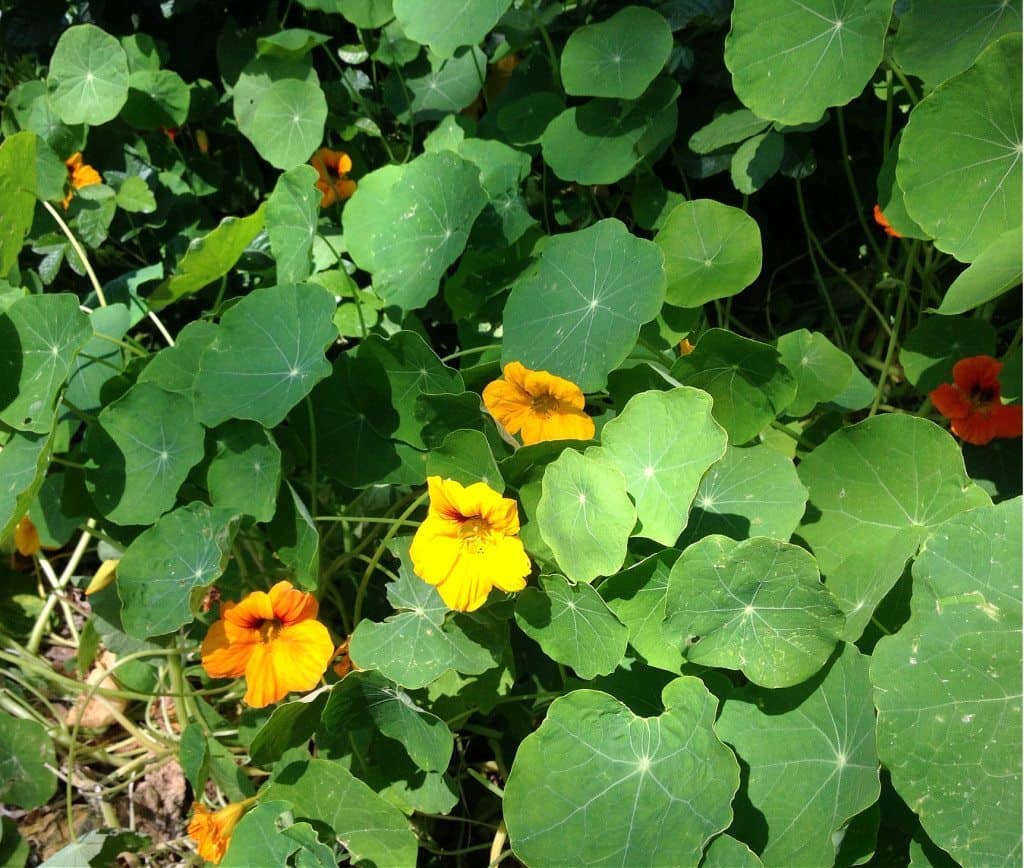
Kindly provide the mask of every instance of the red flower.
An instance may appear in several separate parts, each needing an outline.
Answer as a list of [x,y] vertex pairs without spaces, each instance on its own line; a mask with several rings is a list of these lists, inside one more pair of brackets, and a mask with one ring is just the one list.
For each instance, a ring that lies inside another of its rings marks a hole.
[[875,204],[873,211],[874,220],[877,224],[884,229],[885,233],[892,237],[899,238],[904,237],[894,229],[890,224],[878,204]]
[[943,384],[931,392],[929,397],[942,415],[951,420],[953,433],[970,444],[985,445],[996,437],[1007,438],[1022,436],[1022,409],[1020,405],[1003,405],[1000,397],[1001,389],[998,376],[1003,364],[990,356],[982,355],[962,359],[953,366],[953,384]]

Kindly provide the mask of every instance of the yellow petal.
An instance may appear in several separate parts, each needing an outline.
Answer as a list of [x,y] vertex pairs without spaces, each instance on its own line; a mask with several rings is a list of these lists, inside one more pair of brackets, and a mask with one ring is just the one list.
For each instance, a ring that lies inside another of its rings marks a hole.
[[217,620],[210,628],[201,646],[201,662],[204,669],[211,677],[220,678],[239,677],[245,673],[248,662],[255,648],[260,644],[258,631],[251,630],[237,634],[246,628],[238,628],[222,620]]
[[516,537],[508,536],[498,541],[485,556],[487,572],[491,582],[501,590],[512,592],[522,590],[526,584],[526,579],[531,569],[531,564],[521,541]]
[[435,532],[428,517],[417,531],[409,550],[415,574],[431,585],[438,585],[446,579],[455,567],[461,552],[461,541],[455,536]]
[[438,591],[442,599],[451,610],[467,612],[476,610],[484,604],[493,586],[482,570],[484,557],[464,554],[458,558],[449,574],[442,583],[438,585]]
[[314,688],[333,657],[335,647],[325,626],[313,619],[283,627],[276,637],[255,647],[246,668],[247,691],[244,700],[253,707],[262,707],[277,701],[292,691],[307,691]]
[[97,570],[84,592],[87,595],[97,592],[108,586],[116,580],[116,570],[119,563],[119,559],[105,560]]

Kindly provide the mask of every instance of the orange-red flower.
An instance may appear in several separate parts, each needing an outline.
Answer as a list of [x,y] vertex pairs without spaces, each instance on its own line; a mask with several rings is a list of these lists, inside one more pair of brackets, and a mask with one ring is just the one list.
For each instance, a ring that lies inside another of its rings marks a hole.
[[1003,364],[990,356],[982,355],[961,359],[953,367],[953,384],[942,384],[930,393],[930,399],[942,415],[951,420],[951,428],[954,434],[970,444],[985,445],[996,437],[1009,438],[1022,436],[1022,409],[1020,405],[1004,405],[1001,400],[1001,389],[998,376]]
[[256,799],[252,798],[241,802],[231,803],[221,809],[214,812],[197,801],[193,806],[194,812],[188,826],[188,835],[197,842],[199,855],[210,863],[219,864],[225,854],[235,827],[249,806]]
[[320,175],[314,186],[322,192],[321,209],[352,196],[357,187],[356,182],[345,177],[352,168],[352,161],[345,152],[331,150],[327,148],[320,148],[309,161]]
[[894,229],[888,221],[878,204],[875,204],[873,211],[874,220],[879,226],[883,228],[886,234],[892,237],[899,238],[904,237]]
[[415,534],[409,552],[416,575],[437,588],[444,603],[455,611],[473,611],[483,605],[493,587],[510,592],[522,590],[531,568],[530,561],[518,536],[519,522],[517,505],[514,500],[505,498],[481,481],[465,487],[454,480],[432,476],[427,479],[430,498],[428,515]]
[[585,400],[582,391],[572,382],[544,371],[531,371],[518,362],[512,362],[504,366],[504,380],[497,380],[488,384],[483,391],[483,401],[487,411],[511,434],[521,433],[524,445],[548,440],[569,439],[590,440],[595,434],[595,423],[584,411]]
[[62,207],[67,210],[73,197],[75,191],[87,186],[102,183],[102,178],[98,171],[91,166],[83,162],[83,158],[81,152],[75,152],[65,162],[68,174],[68,182],[70,186],[62,202]]
[[307,691],[315,687],[334,655],[335,647],[325,626],[317,621],[318,601],[310,594],[294,589],[289,581],[280,581],[269,592],[257,591],[249,594],[240,603],[228,602],[221,605],[221,618],[211,626],[201,646],[201,662],[207,673],[215,678],[246,676],[247,688],[244,701],[254,707],[263,707],[279,700],[292,691]]

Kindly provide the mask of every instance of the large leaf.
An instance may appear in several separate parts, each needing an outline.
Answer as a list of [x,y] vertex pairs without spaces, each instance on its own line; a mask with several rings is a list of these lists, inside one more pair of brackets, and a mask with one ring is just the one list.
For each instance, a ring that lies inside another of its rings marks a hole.
[[709,301],[735,295],[751,284],[760,273],[762,261],[761,236],[757,223],[742,210],[706,198],[681,203],[672,210],[654,239],[665,255],[666,302],[681,307],[698,307]]
[[29,132],[20,132],[4,139],[0,146],[0,199],[5,205],[0,211],[0,274],[7,275],[16,264],[25,238],[32,224],[35,204],[36,152],[36,135]]
[[581,231],[553,237],[545,246],[536,266],[515,282],[504,312],[503,363],[518,361],[533,370],[546,370],[572,380],[586,393],[604,387],[608,373],[618,367],[635,344],[640,326],[656,316],[664,299],[664,277],[661,253],[652,242],[632,236],[621,222],[607,218]]
[[450,57],[459,46],[479,44],[511,4],[511,0],[433,0],[428,4],[415,0],[393,0],[394,14],[408,38],[429,46],[434,53],[442,57]]
[[712,728],[717,703],[699,679],[687,677],[674,680],[663,690],[664,714],[643,719],[606,693],[580,689],[554,700],[541,727],[521,742],[505,789],[504,816],[513,850],[520,861],[536,867],[565,865],[569,852],[573,863],[591,865],[696,865],[708,839],[729,824],[732,814],[730,803],[739,783],[739,769],[733,754],[719,741]]
[[77,297],[69,293],[26,296],[14,302],[0,317],[0,421],[16,429],[36,433],[47,433],[55,423],[57,393],[71,373],[77,353],[93,335],[89,319],[80,309]]
[[844,636],[850,641],[859,637],[878,604],[900,576],[907,560],[913,555],[930,530],[957,513],[989,502],[988,496],[967,477],[958,444],[933,422],[905,415],[889,414],[875,417],[835,433],[803,459],[797,473],[809,491],[811,505],[799,533],[813,550],[826,583],[848,617]]
[[539,588],[527,588],[517,596],[515,613],[516,621],[522,630],[539,644],[547,655],[558,662],[571,666],[580,677],[586,680],[613,672],[625,655],[628,630],[610,610],[595,589],[584,583],[572,584],[560,575],[546,575],[539,578]]
[[837,3],[832,0],[737,0],[732,11],[732,24],[725,46],[725,62],[733,76],[733,88],[743,103],[761,117],[790,125],[816,122],[829,106],[845,105],[860,94],[881,61],[893,4],[892,0],[868,0]]
[[1020,285],[1022,278],[1022,229],[1019,224],[1016,228],[1007,230],[981,251],[971,265],[951,283],[936,312],[945,315],[963,313],[997,297],[1009,290]]
[[191,503],[164,516],[135,539],[125,552],[118,566],[116,587],[122,602],[121,616],[125,631],[131,636],[141,638],[166,634],[191,621],[207,588],[222,572],[227,562],[235,530],[235,513],[221,509],[212,509],[201,503]]
[[685,526],[697,487],[708,468],[723,456],[727,445],[727,434],[712,418],[710,396],[697,389],[682,387],[667,392],[649,391],[633,396],[617,417],[606,424],[601,433],[602,448],[589,450],[586,455],[608,462],[622,472],[626,479],[627,490],[635,502],[641,529],[636,534],[672,546]]
[[914,564],[910,620],[894,635],[880,640],[873,655],[871,674],[878,713],[879,753],[904,801],[916,812],[929,836],[963,865],[1015,865],[1021,860],[1021,499],[960,514],[935,529]]
[[183,297],[194,293],[228,273],[264,225],[265,205],[252,214],[243,218],[227,217],[209,234],[193,240],[177,265],[176,272],[160,284],[149,297],[148,302],[152,309],[158,310]]
[[307,283],[266,287],[253,291],[224,314],[217,335],[201,356],[195,388],[195,407],[198,418],[207,426],[214,426],[230,418],[251,419],[269,428],[280,423],[291,408],[309,393],[315,384],[330,374],[331,368],[324,355],[325,349],[338,336],[331,319],[336,306],[332,297],[321,288]]
[[984,48],[1003,35],[1021,31],[1021,4],[1016,0],[916,0],[900,17],[898,31],[893,44],[893,56],[904,72],[920,79],[931,89],[968,68]]
[[549,464],[543,474],[542,493],[535,516],[543,539],[552,550],[559,566],[572,581],[592,582],[597,576],[613,574],[621,568],[625,558],[628,538],[636,522],[636,510],[627,493],[625,476],[619,470],[566,448],[557,460]]
[[650,9],[639,6],[626,6],[604,21],[579,27],[572,32],[564,47],[561,58],[561,77],[566,93],[576,96],[591,96],[633,99],[640,97],[664,66],[672,49],[672,35],[665,17]]
[[312,271],[312,250],[320,207],[321,194],[314,184],[318,177],[317,171],[311,166],[300,165],[282,174],[268,199],[266,209],[266,223],[271,249],[276,261],[277,279],[281,284],[296,283],[306,279]]
[[447,769],[453,748],[453,736],[444,722],[435,715],[419,707],[407,693],[376,672],[357,671],[351,673],[333,687],[323,713],[323,724],[327,729],[348,732],[362,729],[376,731],[391,741],[400,743],[416,765],[425,771],[443,771]]
[[86,448],[91,460],[86,470],[86,485],[93,500],[108,519],[119,524],[148,525],[173,507],[178,490],[187,477],[189,470],[203,458],[203,429],[192,417],[192,408],[189,400],[148,383],[135,386],[115,402],[106,406],[87,433]]
[[276,770],[274,777],[261,791],[262,801],[278,799],[289,802],[294,816],[325,823],[331,828],[352,856],[353,862],[365,861],[379,865],[410,866],[416,863],[416,840],[404,816],[338,763],[319,759],[292,762]]
[[374,289],[387,302],[406,309],[420,308],[437,293],[440,278],[462,253],[472,224],[486,204],[486,195],[481,187],[477,166],[448,151],[424,154],[404,166],[386,166],[362,178],[345,211],[346,242],[354,263],[373,274]]
[[48,82],[52,103],[65,124],[83,123],[94,126],[107,122],[115,117],[127,100],[129,87],[129,72],[127,56],[117,39],[92,24],[81,24],[70,27],[61,34],[50,60]]
[[915,106],[903,134],[895,173],[909,214],[934,240],[935,246],[965,262],[973,262],[1005,232],[1021,224],[1021,137],[1022,113],[1021,72],[1022,43],[1020,34],[1003,37],[984,51],[970,68],[941,86]]
[[766,823],[768,840],[759,851],[764,866],[834,865],[844,829],[856,815],[874,803],[880,792],[873,714],[868,677],[868,660],[853,646],[845,646],[826,670],[808,683],[780,691],[748,687],[732,693],[726,701],[716,727],[721,738],[733,746],[750,771],[747,787],[748,802],[739,803],[734,833],[752,843]]
[[688,660],[704,665],[739,669],[754,683],[764,687],[787,687],[800,683],[818,671],[829,657],[842,633],[844,618],[827,589],[821,584],[814,558],[803,549],[788,543],[757,537],[739,543],[726,537],[712,534],[686,549],[671,570],[666,601],[666,632],[677,637],[690,637],[683,650]]
[[702,478],[681,543],[687,545],[709,534],[720,534],[739,540],[757,536],[788,540],[797,527],[804,513],[808,494],[807,490],[801,483],[792,460],[767,445],[758,444],[747,447],[728,447],[722,459],[714,464]]
[[0,797],[5,803],[27,809],[35,808],[45,804],[55,794],[57,787],[57,777],[53,770],[56,766],[56,757],[53,743],[45,727],[34,720],[17,718],[4,711],[0,711]]
[[678,117],[679,86],[672,78],[662,77],[656,80],[638,100],[594,99],[582,105],[570,107],[551,120],[544,131],[542,141],[544,159],[558,177],[582,184],[612,184],[624,178],[641,162],[652,154],[659,153],[675,133]]
[[780,354],[773,347],[741,337],[723,329],[711,329],[703,334],[692,352],[679,358],[672,369],[672,375],[684,384],[703,389],[713,397],[713,417],[728,431],[730,444],[745,443],[756,435],[791,403],[796,391],[795,380],[782,363]]

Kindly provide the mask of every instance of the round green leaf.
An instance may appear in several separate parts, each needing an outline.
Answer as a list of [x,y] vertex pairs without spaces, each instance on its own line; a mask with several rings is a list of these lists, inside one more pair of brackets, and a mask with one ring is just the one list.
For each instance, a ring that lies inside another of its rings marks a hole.
[[320,821],[331,828],[351,855],[353,863],[364,862],[380,865],[413,866],[416,861],[417,843],[406,818],[341,764],[321,759],[295,761],[277,769],[273,779],[261,789],[261,802],[278,799],[288,802],[295,816]]
[[174,506],[178,490],[187,477],[189,470],[204,458],[203,429],[193,418],[192,406],[186,398],[164,391],[150,382],[134,385],[124,396],[102,409],[96,424],[89,426],[85,442],[90,461],[85,474],[86,486],[94,502],[109,521],[124,525],[147,525]]
[[388,106],[400,121],[410,122],[410,114],[417,121],[438,118],[457,112],[473,103],[480,92],[480,76],[487,63],[486,55],[477,46],[459,50],[451,58],[443,59],[435,54],[418,60],[405,69],[401,75],[395,73],[385,81],[384,92]]
[[930,240],[930,236],[910,217],[906,210],[904,193],[896,179],[896,168],[902,136],[902,130],[896,134],[879,171],[877,182],[877,203],[891,227],[902,237]]
[[162,517],[134,540],[125,552],[118,567],[116,588],[121,601],[121,617],[125,632],[136,639],[167,634],[192,621],[205,591],[222,572],[227,563],[236,527],[234,512],[209,507],[197,502],[180,508]]
[[728,431],[730,444],[739,444],[749,441],[774,419],[778,417],[792,401],[796,391],[795,380],[782,363],[780,354],[774,347],[741,337],[723,329],[711,329],[703,334],[692,352],[679,358],[672,369],[672,375],[684,384],[703,389],[713,397],[713,417]]
[[323,9],[326,4],[331,7],[324,11],[337,11],[348,20],[358,27],[365,29],[373,29],[378,28],[390,21],[394,16],[392,5],[392,0],[302,0],[302,4],[308,8]]
[[47,82],[53,105],[65,124],[85,123],[94,126],[107,122],[115,117],[128,99],[129,73],[127,55],[117,39],[92,24],[73,25],[62,33],[51,58]]
[[640,97],[667,62],[672,48],[672,34],[665,18],[653,10],[639,6],[628,6],[602,22],[582,26],[572,32],[564,47],[561,59],[561,77],[566,93],[576,96],[591,96],[633,99]]
[[952,367],[961,359],[977,355],[993,355],[996,349],[996,330],[987,320],[970,317],[952,316],[933,316],[924,318],[907,335],[900,350],[900,360],[907,378],[922,393],[928,393],[943,383],[953,383]]
[[860,636],[878,604],[902,574],[905,565],[932,528],[960,512],[989,502],[988,496],[967,477],[959,446],[949,434],[928,420],[899,414],[886,414],[840,430],[804,458],[797,471],[810,496],[808,516],[798,532],[813,551],[826,582],[848,618],[844,638],[852,641]]
[[218,328],[215,324],[206,320],[194,320],[186,325],[178,334],[174,345],[166,347],[151,357],[149,362],[140,374],[137,383],[151,382],[168,392],[174,392],[190,397],[198,370],[200,356],[217,336]]
[[636,511],[627,493],[625,476],[619,471],[567,448],[557,460],[548,465],[544,471],[541,496],[536,515],[542,539],[554,552],[558,565],[572,581],[590,582],[598,576],[613,574],[620,569],[625,558],[627,541],[636,521]]
[[790,0],[737,0],[733,8],[731,29],[725,42],[725,62],[733,76],[733,88],[743,103],[760,117],[791,125],[817,121],[828,107],[846,104],[860,94],[881,61],[893,5],[892,0],[872,0],[840,7],[831,0],[808,0],[796,4]]
[[759,444],[746,447],[728,447],[723,457],[711,467],[701,480],[681,543],[687,545],[711,534],[719,534],[738,540],[756,536],[788,541],[804,514],[808,490],[802,485],[792,460],[767,445]]
[[966,270],[959,275],[949,287],[937,311],[945,315],[963,313],[997,297],[1009,290],[1020,285],[1022,278],[1022,266],[1021,251],[1024,244],[1021,225],[1002,233],[990,246],[984,249]]
[[511,0],[474,0],[470,4],[463,0],[433,0],[429,3],[424,3],[419,0],[393,0],[394,14],[410,39],[429,46],[434,53],[441,57],[450,57],[459,46],[478,44],[488,34],[511,4]]
[[283,79],[272,82],[260,95],[250,110],[238,116],[239,129],[249,140],[263,158],[276,167],[287,170],[306,162],[323,140],[327,108],[326,98],[319,85],[314,81],[295,79]]
[[232,511],[253,516],[258,521],[268,521],[274,516],[281,473],[281,453],[269,432],[260,425],[250,421],[232,420],[211,431],[213,455],[207,470],[206,480],[212,505]]
[[767,828],[767,840],[759,854],[765,866],[834,865],[842,832],[854,817],[877,800],[880,788],[867,658],[847,644],[821,675],[798,687],[770,691],[750,686],[732,694],[725,702],[715,729],[749,767],[748,805],[737,804],[736,828]]
[[1016,0],[916,0],[900,17],[899,26],[893,45],[893,56],[904,72],[921,79],[930,89],[967,69],[991,42],[1006,34],[1021,32],[1021,4]]
[[851,357],[833,344],[829,339],[819,332],[812,333],[805,328],[778,337],[777,345],[782,361],[797,383],[797,394],[786,409],[786,415],[799,418],[810,414],[818,404],[825,403],[842,393],[857,369]]
[[656,316],[664,299],[664,277],[661,253],[652,242],[635,237],[618,220],[606,219],[578,232],[555,236],[548,241],[535,267],[516,281],[505,307],[502,362],[519,361],[532,370],[546,370],[574,381],[585,393],[604,387],[608,373],[621,364],[635,344],[640,326]]
[[666,594],[670,571],[681,552],[674,549],[663,549],[602,582],[598,590],[609,608],[628,629],[629,645],[652,666],[679,674],[684,661],[676,637],[665,630]]
[[711,416],[711,398],[707,393],[686,386],[666,392],[648,391],[631,398],[618,417],[607,423],[601,433],[600,458],[620,470],[625,477],[627,490],[635,502],[640,525],[637,534],[668,546],[674,543],[686,525],[690,508],[699,483],[708,468],[723,456],[727,443],[727,434]]
[[73,371],[77,354],[93,335],[90,320],[79,308],[78,298],[69,293],[24,296],[0,314],[0,421],[15,429],[37,433],[47,433],[55,423],[57,394]]
[[549,123],[541,139],[544,160],[560,178],[586,185],[615,183],[625,177],[643,160],[660,149],[674,134],[677,127],[679,86],[670,78],[663,77],[656,80],[640,99],[631,101],[597,99],[565,110]]
[[444,771],[448,767],[453,748],[453,737],[446,724],[435,715],[419,707],[408,694],[376,672],[355,671],[351,673],[332,688],[323,713],[324,728],[345,731],[364,729],[377,731],[390,740],[399,742],[419,768],[428,771]]
[[539,644],[546,654],[555,661],[571,666],[580,678],[587,680],[613,672],[625,655],[627,642],[627,629],[610,610],[594,588],[584,583],[571,584],[560,575],[544,575],[539,578],[539,588],[527,588],[516,597],[515,620],[523,632]]
[[0,712],[0,799],[7,804],[29,809],[43,805],[53,797],[57,788],[57,777],[53,770],[56,766],[56,756],[53,743],[45,727],[33,720],[17,718],[5,712]]
[[292,407],[308,394],[316,383],[330,374],[331,368],[324,355],[325,349],[338,335],[331,320],[335,307],[334,299],[321,288],[307,284],[264,287],[251,292],[223,315],[217,335],[201,356],[199,373],[195,385],[195,414],[210,428],[230,418],[251,419],[271,428],[280,423]]
[[1017,498],[992,507],[970,510],[935,529],[914,564],[910,620],[895,634],[878,641],[870,668],[878,717],[879,755],[891,772],[894,787],[919,817],[928,835],[963,865],[1011,865],[1019,859],[1021,830],[1021,499]]
[[842,632],[844,618],[827,589],[821,584],[814,558],[803,549],[789,543],[757,537],[738,543],[724,536],[710,535],[686,549],[671,570],[666,601],[666,631],[676,636],[691,637],[684,649],[687,659],[695,663],[741,670],[753,683],[766,687],[786,687],[798,684],[817,672],[830,656]]
[[698,307],[709,301],[735,295],[751,284],[760,273],[762,262],[761,236],[757,223],[742,210],[707,199],[685,201],[671,211],[654,239],[665,255],[666,302],[681,307]]
[[[373,274],[374,288],[384,301],[408,310],[421,307],[437,293],[440,278],[463,252],[470,228],[486,204],[486,195],[480,185],[478,167],[448,151],[424,154],[402,167],[388,166],[371,173],[360,180],[358,189],[346,206],[345,214],[346,242],[354,263]],[[401,233],[396,233],[395,226],[401,226]]]
[[549,123],[564,110],[564,100],[558,94],[547,91],[538,91],[508,102],[498,108],[496,122],[503,135],[503,139],[514,145],[520,146],[538,143]]
[[120,113],[122,120],[134,127],[153,130],[163,127],[168,128],[183,125],[187,120],[191,97],[189,86],[174,71],[142,69],[132,73],[129,80],[130,89],[127,100]]
[[910,216],[934,238],[935,246],[965,262],[973,261],[1005,232],[1021,224],[1022,148],[1021,35],[1010,35],[999,40],[983,52],[969,69],[940,86],[914,108],[902,137],[896,174]]
[[739,784],[739,769],[733,754],[719,741],[712,728],[717,703],[698,678],[686,677],[669,682],[662,694],[666,711],[658,717],[639,718],[619,701],[600,691],[578,690],[554,700],[541,727],[521,742],[505,789],[504,814],[514,854],[526,864],[540,868],[565,865],[568,853],[576,865],[697,865],[707,839],[728,826],[732,816],[731,800]]

